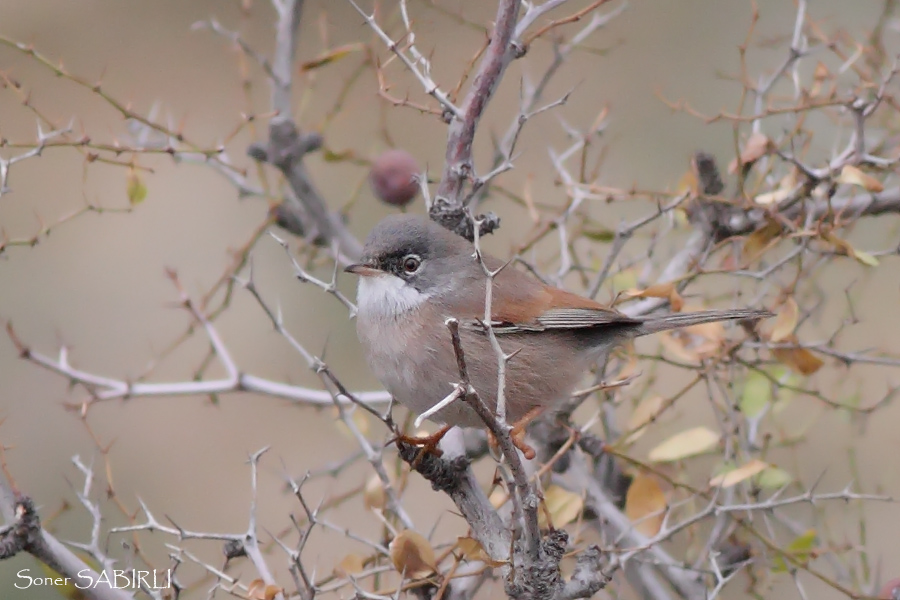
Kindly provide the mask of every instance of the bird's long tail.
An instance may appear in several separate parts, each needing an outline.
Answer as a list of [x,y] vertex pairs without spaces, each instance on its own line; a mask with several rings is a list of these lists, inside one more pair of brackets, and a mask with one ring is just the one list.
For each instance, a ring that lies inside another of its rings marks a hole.
[[766,310],[748,309],[734,309],[732,310],[714,310],[683,313],[674,313],[653,317],[649,317],[641,323],[636,332],[637,336],[647,335],[663,331],[685,327],[693,325],[726,320],[756,320],[771,317],[772,313]]

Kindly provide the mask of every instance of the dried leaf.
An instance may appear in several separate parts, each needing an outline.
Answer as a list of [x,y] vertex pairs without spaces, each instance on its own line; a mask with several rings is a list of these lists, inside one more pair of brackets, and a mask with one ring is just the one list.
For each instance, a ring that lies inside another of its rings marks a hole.
[[836,236],[832,233],[828,232],[823,235],[823,239],[834,245],[836,253],[848,256],[867,266],[877,266],[880,264],[877,258],[869,253],[855,249],[849,242]]
[[628,437],[626,443],[633,443],[646,432],[647,428],[646,426],[655,420],[664,405],[665,401],[661,396],[655,395],[644,399],[636,406],[627,423],[627,429],[632,432]]
[[501,567],[509,561],[497,561],[492,559],[487,553],[479,541],[471,537],[459,537],[457,541],[457,547],[465,559],[471,561],[480,561],[492,567]]
[[836,180],[840,183],[855,185],[861,187],[867,191],[875,193],[882,192],[884,188],[883,184],[876,178],[864,172],[857,167],[850,165],[845,165],[842,169],[840,174]]
[[699,181],[693,169],[689,169],[680,179],[677,185],[677,193],[680,194],[688,193],[690,196],[694,197],[698,196],[700,192],[699,185]]
[[498,509],[502,506],[509,500],[509,496],[506,491],[500,488],[495,488],[489,496],[489,501],[492,506],[496,509]]
[[610,381],[622,381],[627,380],[632,377],[636,373],[639,363],[634,348],[633,342],[627,342],[622,349],[625,354],[627,361],[617,373],[609,378]]
[[662,333],[659,338],[664,348],[683,361],[695,363],[703,358],[707,358],[717,355],[721,348],[721,341],[725,336],[724,326],[720,323],[706,323],[691,326],[675,331]]
[[389,546],[390,558],[397,572],[405,573],[406,578],[417,579],[429,576],[436,570],[436,563],[434,551],[427,539],[415,531],[407,529],[399,533],[391,542]]
[[382,510],[386,503],[386,492],[383,484],[380,478],[377,474],[373,474],[367,481],[363,493],[364,506],[368,509]]
[[574,521],[581,515],[583,508],[583,500],[580,495],[565,489],[557,485],[551,485],[544,490],[544,500],[546,508],[552,522],[552,526],[558,528],[562,527]]
[[750,165],[771,151],[772,146],[771,141],[767,136],[759,132],[752,134],[745,144],[740,154],[739,158],[733,159],[728,168],[728,171],[733,174],[738,172],[739,162],[741,167]]
[[534,179],[533,173],[528,173],[525,180],[522,196],[528,210],[530,217],[535,225],[539,224],[540,220],[540,215],[536,209],[533,197],[532,190],[533,179]]
[[851,244],[848,242],[830,232],[823,232],[822,238],[833,245],[836,253],[852,257],[854,256],[855,251]]
[[700,354],[692,349],[687,347],[686,340],[682,337],[677,337],[671,332],[666,332],[658,336],[662,346],[679,360],[690,363],[696,363],[700,361]]
[[273,600],[276,596],[284,591],[281,587],[274,585],[267,585],[264,591],[264,600]]
[[757,205],[766,206],[772,204],[777,204],[789,198],[793,192],[793,190],[785,188],[779,188],[772,191],[759,194],[752,199]]
[[134,206],[144,201],[147,195],[147,188],[137,169],[129,167],[127,175],[127,195],[130,205]]
[[[785,553],[791,556],[799,563],[804,563],[809,559],[811,552],[815,546],[817,537],[817,533],[815,529],[810,529],[805,532],[790,542],[784,549]],[[772,572],[786,572],[789,567],[784,557],[780,556],[775,556]],[[794,562],[789,563],[793,566]]]
[[664,520],[667,503],[664,493],[655,477],[649,475],[639,474],[633,480],[626,495],[625,512],[630,521],[635,525],[635,529],[647,537],[652,537],[659,533]]
[[690,334],[699,336],[713,342],[719,342],[725,338],[725,328],[722,322],[710,322],[706,323],[697,324],[682,328],[681,331]]
[[253,600],[273,600],[279,593],[283,592],[283,588],[273,585],[266,585],[262,579],[255,579],[248,584],[247,595],[248,599]]
[[656,462],[668,462],[680,460],[688,457],[703,453],[715,447],[718,443],[720,438],[719,434],[701,426],[675,434],[651,450],[649,454],[649,460]]
[[664,298],[668,299],[672,310],[676,312],[680,311],[684,305],[684,301],[678,293],[673,282],[665,282],[652,285],[642,290],[632,289],[625,292],[624,295],[631,298]]
[[772,241],[780,237],[782,230],[782,226],[773,220],[768,220],[765,226],[748,235],[745,239],[742,251],[742,259],[748,263],[752,262],[759,258],[770,245]]
[[247,595],[250,600],[264,600],[265,582],[261,579],[254,579],[247,585]]
[[365,566],[365,558],[357,554],[352,553],[347,555],[335,566],[333,571],[336,576],[343,578],[347,578],[363,571]]
[[799,316],[799,308],[794,298],[790,295],[781,307],[775,320],[770,340],[774,342],[779,342],[789,338],[796,328]]
[[[796,372],[803,375],[811,375],[820,369],[824,365],[823,361],[810,351],[804,348],[798,347],[792,348],[773,348],[772,352],[776,359],[792,369]],[[798,343],[796,336],[792,336],[784,342],[796,344]]]
[[354,52],[365,50],[365,45],[361,43],[355,43],[340,46],[327,51],[321,54],[312,60],[302,63],[300,67],[301,72],[305,72],[325,66],[334,62]]
[[625,292],[625,295],[631,297],[646,298],[650,297],[659,298],[665,298],[669,296],[674,289],[674,283],[670,282],[658,283],[650,286],[642,290],[632,289]]
[[819,61],[814,71],[813,84],[810,90],[810,96],[814,97],[818,96],[823,87],[823,83],[831,76],[829,71],[826,65],[820,61]]
[[711,479],[709,485],[715,487],[719,486],[723,488],[728,488],[733,486],[760,473],[770,466],[768,464],[757,459],[753,459],[742,466],[721,474]]

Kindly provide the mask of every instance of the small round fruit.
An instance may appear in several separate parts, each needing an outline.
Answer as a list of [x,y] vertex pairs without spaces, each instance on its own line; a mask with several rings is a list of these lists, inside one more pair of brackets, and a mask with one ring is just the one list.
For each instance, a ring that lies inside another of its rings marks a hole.
[[878,597],[879,599],[886,600],[896,600],[900,599],[900,578],[895,578],[886,583],[883,587]]
[[415,197],[419,191],[419,183],[416,177],[421,172],[413,156],[404,150],[392,149],[383,153],[373,162],[369,176],[369,181],[375,195],[382,201],[388,204],[401,207],[410,203]]

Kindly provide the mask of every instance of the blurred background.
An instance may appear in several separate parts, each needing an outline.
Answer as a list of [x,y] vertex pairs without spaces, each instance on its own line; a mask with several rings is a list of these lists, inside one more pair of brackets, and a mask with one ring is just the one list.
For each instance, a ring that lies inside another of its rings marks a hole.
[[[71,504],[51,525],[62,539],[85,539],[91,523],[73,495],[84,482],[69,460],[76,454],[103,472],[105,446],[118,499],[133,511],[138,498],[190,530],[238,532],[246,526],[250,487],[247,454],[271,445],[260,479],[261,524],[278,531],[298,505],[284,489],[284,477],[319,468],[351,452],[355,443],[337,427],[334,413],[247,394],[204,397],[144,398],[98,405],[84,421],[64,404],[83,398],[64,379],[21,360],[6,335],[0,337],[0,442],[17,486],[41,504],[44,518]],[[54,229],[33,247],[10,247],[0,258],[0,315],[31,348],[52,355],[66,344],[73,366],[124,380],[142,375],[191,322],[164,270],[175,269],[188,293],[199,298],[222,274],[268,213],[264,199],[242,199],[227,180],[203,164],[177,164],[165,155],[138,158],[148,197],[128,213],[85,214]],[[735,133],[730,123],[710,123],[667,107],[659,97],[684,101],[705,114],[736,110],[741,92],[739,51],[751,24],[751,3],[710,0],[633,0],[624,13],[590,39],[591,52],[577,52],[555,82],[548,99],[575,90],[567,105],[532,121],[521,139],[516,169],[500,182],[520,193],[529,177],[533,197],[549,205],[564,203],[546,149],[566,147],[563,124],[586,129],[606,107],[609,111],[600,181],[608,186],[674,190],[696,149],[711,152],[724,168],[734,155]],[[0,4],[0,35],[33,45],[40,53],[142,114],[155,113],[203,148],[226,143],[233,162],[256,173],[245,146],[265,138],[265,120],[240,128],[243,114],[263,114],[269,105],[269,89],[255,64],[244,70],[228,40],[191,25],[214,18],[266,55],[272,48],[275,16],[269,3],[213,0],[121,2],[114,0],[6,0]],[[359,53],[299,79],[295,92],[300,127],[323,130],[328,151],[351,152],[354,160],[326,161],[320,152],[307,160],[315,181],[334,210],[353,202],[349,227],[361,237],[389,209],[377,202],[366,184],[366,161],[391,145],[408,149],[437,178],[444,154],[445,126],[437,118],[384,102],[372,72],[364,72],[342,100],[344,109],[330,115],[361,60]],[[27,238],[86,203],[118,210],[129,207],[127,168],[88,161],[76,148],[48,148],[41,157],[15,164],[0,204],[0,229],[12,239]],[[806,483],[825,473],[822,486],[840,489],[850,480],[853,459],[864,489],[898,493],[896,411],[892,406],[865,427],[803,399],[803,428],[810,442],[787,455],[790,469]],[[378,389],[363,363],[347,310],[317,288],[297,283],[282,248],[264,237],[252,253],[254,276],[264,298],[283,311],[287,326],[310,351],[321,355],[351,389]],[[0,71],[21,84],[31,106],[50,119],[105,143],[129,139],[122,116],[99,98],[7,46],[0,46]],[[243,372],[316,387],[319,381],[273,329],[249,294],[240,291],[216,326]],[[435,80],[453,86],[485,34],[452,16],[462,8],[467,21],[490,23],[494,2],[410,2],[418,44],[433,49]],[[849,263],[846,272],[829,272],[822,288],[838,296],[853,281],[860,321],[844,339],[847,348],[873,347],[897,353],[899,269],[882,268],[874,279]],[[308,61],[326,48],[372,39],[371,32],[347,1],[307,0],[299,57]],[[760,0],[756,38],[747,55],[750,74],[765,75],[785,59],[794,19],[794,2]],[[475,156],[480,165],[489,163],[490,131],[504,132],[517,108],[518,82],[524,74],[538,75],[551,57],[550,44],[542,42],[510,70],[483,123]],[[880,15],[884,3],[819,0],[809,10],[824,30],[864,37]],[[867,506],[870,551],[887,575],[900,571],[896,542],[900,524],[890,506]],[[17,142],[35,141],[36,117],[9,86],[0,91],[0,137]],[[150,381],[189,380],[209,346],[197,335],[154,367]],[[515,227],[521,209],[499,198],[486,207],[510,219],[489,244],[493,253],[504,255],[527,238],[527,225]],[[841,381],[849,393],[880,397],[898,374],[887,368],[860,368]],[[0,597],[14,600],[55,597],[49,589],[15,590],[12,579],[19,569],[37,567],[29,557],[0,563]],[[427,531],[447,501],[414,479],[411,515]],[[684,423],[710,419],[703,400],[685,399],[674,417],[654,427],[657,441]],[[305,554],[324,573],[346,552],[346,539],[329,545],[321,535]],[[355,477],[319,480],[309,489],[313,499],[352,491],[366,471]],[[896,216],[856,231],[877,249],[896,237]],[[331,519],[378,535],[356,500],[339,509]],[[387,66],[394,96],[420,96],[415,83],[395,63]],[[590,209],[613,229],[630,207],[599,205]],[[439,526],[463,536],[464,522],[445,511]],[[810,322],[804,338],[834,330]],[[157,535],[149,551],[160,559],[163,537]],[[341,276],[341,289],[352,294],[353,282]],[[122,521],[109,506],[110,525]]]

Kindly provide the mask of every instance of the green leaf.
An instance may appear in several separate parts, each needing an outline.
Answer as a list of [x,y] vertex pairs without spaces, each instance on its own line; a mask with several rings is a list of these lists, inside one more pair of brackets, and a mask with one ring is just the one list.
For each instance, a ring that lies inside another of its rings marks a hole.
[[137,170],[133,168],[130,168],[127,177],[127,195],[130,205],[134,206],[144,201],[147,195],[147,188]]
[[767,377],[758,372],[749,372],[745,380],[743,392],[739,402],[739,409],[747,418],[753,418],[761,414],[771,400],[771,383]]
[[[796,538],[784,549],[786,554],[792,555],[796,562],[805,563],[809,558],[810,552],[815,546],[817,534],[816,529],[810,529],[805,532]],[[782,556],[776,556],[774,560],[773,572],[786,572],[789,566]],[[791,565],[796,564],[791,561]]]
[[353,157],[353,150],[345,150],[338,152],[332,150],[324,147],[322,154],[323,159],[327,162],[340,162],[345,161]]
[[615,231],[603,228],[605,229],[589,230],[587,229],[583,230],[582,235],[590,240],[607,243],[612,241],[615,236]]
[[610,278],[612,286],[615,291],[620,291],[632,289],[637,287],[637,274],[635,269],[626,269],[615,274]]
[[789,484],[793,479],[791,475],[786,471],[777,467],[770,467],[759,473],[757,480],[758,487],[768,490],[775,490],[780,489]]

